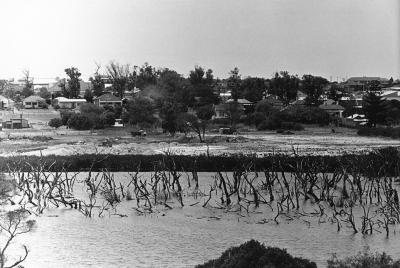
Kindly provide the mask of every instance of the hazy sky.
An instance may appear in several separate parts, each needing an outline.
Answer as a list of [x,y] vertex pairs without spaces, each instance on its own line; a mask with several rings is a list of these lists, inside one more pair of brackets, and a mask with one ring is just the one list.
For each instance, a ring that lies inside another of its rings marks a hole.
[[73,66],[79,68],[85,79],[95,72],[95,62],[101,63],[103,69],[112,59],[123,64],[141,65],[146,61],[156,67],[168,67],[186,75],[196,64],[213,69],[216,76],[224,78],[233,67],[238,66],[242,75],[270,77],[275,71],[284,70],[300,75],[310,73],[330,78],[367,75],[400,78],[400,12],[397,0],[200,0],[0,0],[0,31],[1,35],[0,64],[0,78],[21,77],[23,69],[29,69],[34,77],[65,77],[64,69]]

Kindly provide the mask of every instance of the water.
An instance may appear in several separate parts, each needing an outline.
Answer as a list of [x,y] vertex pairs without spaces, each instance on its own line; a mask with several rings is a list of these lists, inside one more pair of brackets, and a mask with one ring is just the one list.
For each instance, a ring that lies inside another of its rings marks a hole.
[[[77,211],[66,209],[50,209],[37,218],[37,227],[33,232],[20,236],[11,253],[15,255],[19,241],[25,243],[30,250],[27,260],[23,263],[25,267],[185,267],[191,267],[217,257],[229,247],[238,245],[250,239],[255,239],[268,245],[286,248],[291,255],[307,258],[317,263],[319,267],[325,267],[327,259],[335,252],[340,257],[354,255],[364,250],[386,252],[394,257],[400,257],[400,240],[398,235],[394,234],[388,239],[382,234],[377,233],[367,236],[352,233],[350,229],[344,228],[338,233],[335,225],[328,223],[308,225],[301,221],[287,222],[281,220],[279,225],[272,223],[264,224],[246,223],[246,218],[235,215],[227,215],[222,211],[187,205],[183,208],[176,208],[145,216],[138,216],[132,207],[136,205],[135,201],[121,203],[117,212],[128,216],[126,218],[106,213],[103,218],[86,218]],[[210,176],[206,174],[201,177]]]

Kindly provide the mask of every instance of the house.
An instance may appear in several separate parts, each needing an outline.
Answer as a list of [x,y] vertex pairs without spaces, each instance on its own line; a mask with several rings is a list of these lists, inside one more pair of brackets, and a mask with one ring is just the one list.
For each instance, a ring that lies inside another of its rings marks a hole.
[[327,112],[331,117],[338,118],[342,118],[343,116],[342,114],[345,109],[344,107],[331,100],[327,100],[325,103],[320,105],[319,108]]
[[[249,101],[246,99],[237,99],[237,103],[241,105],[243,107],[244,111],[245,114],[249,113],[254,112],[254,110],[255,104],[253,102]],[[235,100],[233,99],[228,99],[226,102],[226,104],[229,104],[235,102]]]
[[78,108],[80,107],[82,103],[86,103],[87,101],[84,99],[70,99],[63,97],[58,97],[54,99],[54,105],[58,105],[60,109],[73,109]]
[[270,95],[260,102],[265,102],[269,104],[273,107],[278,110],[282,110],[285,106],[283,102],[276,96],[272,95]]
[[12,129],[16,129],[27,128],[29,127],[28,121],[27,120],[22,118],[22,114],[20,118],[13,118],[2,122],[2,128]]
[[28,97],[23,100],[23,104],[24,108],[31,109],[38,109],[43,108],[43,107],[45,104],[45,99],[44,99],[39,96],[33,95]]
[[12,109],[14,106],[15,102],[12,100],[1,95],[0,96],[0,109]]
[[109,106],[115,107],[118,106],[122,106],[122,100],[119,98],[115,96],[110,93],[106,93],[108,94],[104,94],[94,99],[94,104],[95,104],[100,107]]
[[370,83],[374,81],[380,82],[378,83],[382,86],[390,85],[389,84],[389,80],[385,78],[377,77],[369,77],[363,76],[365,77],[352,77],[347,80],[344,85],[348,88],[353,90],[358,91],[362,90],[362,91],[366,90],[366,86]]

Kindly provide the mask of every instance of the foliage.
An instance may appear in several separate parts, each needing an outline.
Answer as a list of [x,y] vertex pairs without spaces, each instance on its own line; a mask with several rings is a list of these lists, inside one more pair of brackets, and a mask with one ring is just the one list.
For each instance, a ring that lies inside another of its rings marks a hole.
[[385,253],[377,253],[373,254],[367,252],[363,253],[360,253],[354,256],[346,258],[342,260],[339,260],[336,255],[333,255],[332,258],[327,261],[328,268],[400,268],[400,260],[394,261],[390,256]]
[[106,66],[108,76],[111,81],[113,90],[118,96],[122,98],[125,91],[128,90],[128,91],[133,90],[136,82],[136,71],[134,70],[132,71],[130,66],[128,65],[119,65],[121,64],[115,62],[111,62],[108,66]]
[[343,89],[336,83],[330,85],[327,94],[327,98],[335,101],[339,101],[339,100],[343,95]]
[[209,68],[206,72],[203,67],[195,66],[195,69],[190,72],[188,80],[189,80],[191,87],[191,95],[198,100],[197,101],[196,106],[203,106],[207,105],[216,104],[219,102],[219,97],[214,92],[214,80],[213,71]]
[[51,98],[51,94],[47,89],[46,87],[41,87],[43,88],[40,88],[38,95],[42,98],[46,100],[52,99]]
[[80,78],[81,74],[77,68],[73,67],[65,69],[65,73],[66,73],[68,77],[67,81],[67,85],[66,85],[62,88],[63,92],[62,92],[64,97],[69,98],[78,98],[80,93]]
[[231,93],[232,98],[235,102],[236,101],[243,96],[242,95],[240,91],[241,87],[241,77],[239,73],[239,70],[236,66],[234,69],[230,71],[229,75],[230,75],[228,79],[227,80],[227,89],[232,92]]
[[305,99],[305,102],[307,106],[317,106],[321,104],[322,103],[320,99],[321,96],[323,92],[324,86],[325,86],[330,82],[324,78],[317,76],[308,75],[304,75],[302,78],[301,84],[301,88],[303,92],[307,95]]
[[244,268],[251,267],[258,268],[265,267],[288,268],[315,268],[317,267],[315,263],[305,259],[293,257],[284,250],[278,248],[266,247],[255,240],[251,240],[237,247],[232,247],[223,253],[220,258],[207,262],[201,265],[196,266],[197,268],[226,267]]
[[177,121],[179,114],[187,112],[187,108],[184,104],[166,101],[164,101],[160,109],[160,116],[162,120],[162,127],[165,132],[170,132],[168,133],[173,134],[177,132],[178,128],[178,123]]
[[236,101],[232,101],[232,102],[225,103],[227,109],[226,110],[227,115],[231,126],[234,127],[240,119],[244,112],[244,110],[243,106]]
[[297,106],[293,105],[284,110],[279,113],[279,117],[284,121],[294,122],[306,124],[314,124],[325,125],[329,124],[330,120],[329,114],[325,111],[317,107]]
[[138,96],[127,102],[126,106],[126,110],[123,114],[123,121],[132,125],[141,124],[153,124],[156,122],[155,113],[155,108],[154,101],[149,98]]
[[68,126],[69,127],[78,130],[88,130],[94,127],[94,122],[87,116],[89,115],[79,114],[72,114],[68,120],[67,124]]
[[182,76],[175,71],[168,69],[164,69],[159,72],[159,76],[155,90],[158,91],[159,96],[156,97],[170,102],[181,103],[187,106],[192,106],[194,102],[193,96],[191,95],[188,83]]
[[157,70],[146,62],[139,68],[138,74],[136,71],[135,70],[135,74],[137,73],[136,82],[136,86],[141,89],[142,89],[150,85],[155,85],[157,82],[158,77],[159,73]]
[[94,96],[92,90],[88,88],[87,90],[86,88],[84,95],[84,99],[89,103],[93,103],[93,100]]
[[113,125],[115,124],[116,116],[114,112],[110,111],[105,111],[100,115],[100,119],[103,126],[100,125],[99,129],[100,128],[104,127],[102,126],[108,127]]
[[266,80],[263,78],[251,77],[247,77],[242,80],[241,87],[242,96],[246,99],[254,103],[261,101],[263,97],[266,90]]
[[286,104],[287,104],[296,99],[298,90],[299,88],[300,80],[297,76],[291,75],[286,71],[281,71],[280,73],[276,72],[273,78],[270,80],[269,85],[268,93],[276,96]]
[[98,72],[101,66],[99,65],[97,65],[97,69],[93,77],[90,77],[89,80],[91,82],[93,90],[92,94],[97,97],[103,94],[105,87],[104,81],[103,80],[101,76]]
[[263,115],[268,116],[274,113],[278,112],[278,110],[271,104],[270,100],[266,99],[257,103],[255,107],[255,112],[265,114]]
[[370,91],[364,96],[363,101],[363,108],[365,116],[368,120],[368,125],[374,127],[378,124],[385,124],[385,122],[387,107],[384,99],[374,91]]
[[58,128],[62,126],[63,124],[63,120],[59,118],[54,118],[50,120],[48,124],[51,127],[53,127],[57,129]]

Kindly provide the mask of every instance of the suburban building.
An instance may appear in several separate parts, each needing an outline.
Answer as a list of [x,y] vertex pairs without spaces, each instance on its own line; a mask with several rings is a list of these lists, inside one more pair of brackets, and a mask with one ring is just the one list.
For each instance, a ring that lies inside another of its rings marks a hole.
[[61,109],[73,109],[78,108],[80,107],[82,103],[86,103],[87,101],[84,99],[70,99],[63,97],[58,97],[54,99],[53,105],[59,105],[57,106]]
[[12,100],[1,95],[0,96],[0,109],[10,109],[14,107],[15,102]]
[[344,107],[331,100],[327,100],[325,103],[320,105],[319,108],[327,112],[331,117],[338,118],[342,118],[343,116],[343,112],[345,109]]
[[110,93],[106,93],[108,94],[104,94],[94,99],[94,104],[95,104],[100,107],[109,106],[115,107],[118,106],[122,106],[122,100],[119,98],[115,96]]
[[363,76],[365,77],[352,77],[350,78],[344,83],[345,87],[357,91],[363,90],[362,91],[366,90],[366,85],[374,81],[378,81],[381,86],[385,86],[389,85],[389,79],[378,77],[369,77]]
[[43,108],[46,102],[45,103],[45,99],[44,99],[39,96],[33,95],[28,97],[23,100],[23,104],[24,108],[30,109],[34,109]]
[[27,128],[29,127],[28,120],[22,118],[22,116],[19,118],[13,118],[2,122],[2,128],[12,129],[16,129]]

